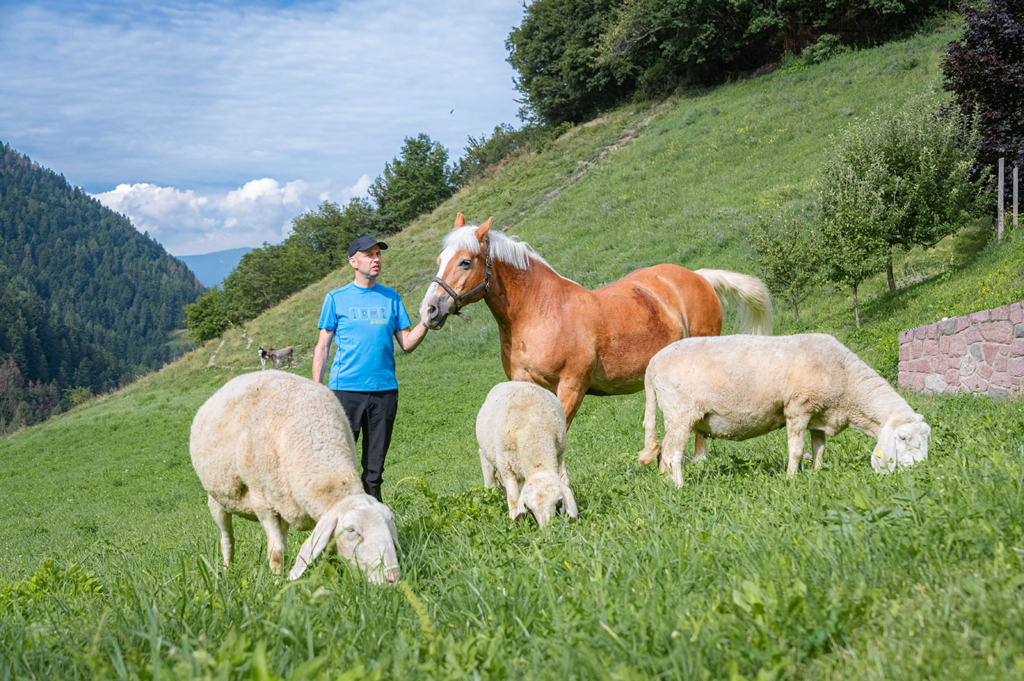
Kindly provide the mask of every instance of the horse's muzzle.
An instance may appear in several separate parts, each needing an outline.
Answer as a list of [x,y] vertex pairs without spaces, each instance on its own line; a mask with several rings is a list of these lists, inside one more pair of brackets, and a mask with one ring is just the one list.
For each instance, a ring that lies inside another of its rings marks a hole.
[[421,317],[425,319],[430,328],[436,330],[440,330],[446,322],[450,314],[452,307],[452,302],[450,298],[446,296],[435,296],[433,302],[427,302],[421,310]]

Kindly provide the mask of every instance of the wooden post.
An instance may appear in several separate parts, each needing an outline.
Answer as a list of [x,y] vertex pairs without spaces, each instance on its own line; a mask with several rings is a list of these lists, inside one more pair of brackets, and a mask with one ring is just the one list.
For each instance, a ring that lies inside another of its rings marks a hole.
[[1018,166],[1015,162],[1013,170],[1013,226],[1015,233],[1019,226],[1018,222],[1020,210],[1018,200]]
[[1004,157],[1000,157],[998,161],[998,187],[997,210],[997,238],[998,242],[1002,242],[1004,226]]

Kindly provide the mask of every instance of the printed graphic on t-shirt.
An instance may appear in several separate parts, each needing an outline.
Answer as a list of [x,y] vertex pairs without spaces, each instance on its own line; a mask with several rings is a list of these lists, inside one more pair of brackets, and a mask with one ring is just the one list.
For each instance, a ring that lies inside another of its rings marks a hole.
[[386,324],[388,319],[387,311],[387,307],[349,307],[349,318],[354,321],[367,321],[372,324]]

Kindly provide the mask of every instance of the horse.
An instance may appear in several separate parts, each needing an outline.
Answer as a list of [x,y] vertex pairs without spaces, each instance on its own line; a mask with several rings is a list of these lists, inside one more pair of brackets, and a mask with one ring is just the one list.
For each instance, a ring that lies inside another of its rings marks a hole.
[[468,225],[460,212],[437,260],[439,268],[420,305],[420,315],[429,328],[441,329],[450,314],[461,315],[462,306],[484,300],[498,324],[503,369],[510,380],[532,382],[557,394],[570,425],[586,394],[599,396],[629,394],[642,390],[648,361],[666,345],[689,336],[720,336],[723,320],[724,296],[738,304],[737,332],[771,335],[772,311],[769,292],[756,277],[722,270],[691,270],[669,263],[640,269],[603,288],[591,291],[560,275],[526,243],[490,230],[492,218],[479,226]]

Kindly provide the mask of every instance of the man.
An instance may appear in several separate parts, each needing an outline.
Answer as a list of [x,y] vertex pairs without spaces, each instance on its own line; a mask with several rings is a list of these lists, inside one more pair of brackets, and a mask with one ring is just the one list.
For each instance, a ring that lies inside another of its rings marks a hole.
[[399,295],[392,289],[375,282],[381,271],[381,252],[389,247],[385,243],[364,235],[354,240],[348,247],[349,262],[355,271],[354,282],[326,294],[318,326],[319,336],[313,357],[312,380],[322,382],[328,351],[333,337],[337,342],[337,350],[330,372],[328,387],[334,391],[346,413],[356,440],[362,435],[362,481],[365,492],[381,501],[381,484],[385,457],[390,444],[397,409],[398,391],[395,369],[393,337],[407,354],[419,346],[428,329],[422,322],[413,327]]

